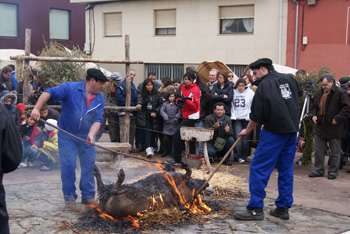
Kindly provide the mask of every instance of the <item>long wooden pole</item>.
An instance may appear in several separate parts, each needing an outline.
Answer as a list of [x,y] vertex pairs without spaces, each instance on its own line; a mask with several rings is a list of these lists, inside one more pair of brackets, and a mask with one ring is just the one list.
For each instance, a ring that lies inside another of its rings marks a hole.
[[202,185],[195,193],[190,199],[183,204],[182,204],[181,208],[182,208],[188,203],[190,203],[189,208],[191,207],[194,201],[197,197],[206,187],[210,180],[214,175],[226,159],[230,156],[232,151],[236,146],[238,143],[242,138],[240,135],[231,147],[226,153],[225,155],[220,162],[216,168],[210,175],[208,178]]
[[[124,106],[105,106],[104,109],[104,111],[112,112],[129,111],[138,111],[141,110],[133,106],[126,107]],[[48,107],[53,109],[60,110],[61,108],[61,106],[59,105],[48,105]],[[29,107],[30,109],[35,107],[35,105],[27,105],[28,109]]]
[[[131,61],[128,59],[119,61],[115,60],[98,59],[80,58],[60,57],[34,57],[27,55],[25,55],[25,61],[37,61],[56,62],[84,62],[101,63],[105,63],[124,64],[143,64],[143,61]],[[10,59],[13,60],[17,60],[18,57],[16,56],[10,56]]]
[[[29,60],[25,60],[24,65],[23,78],[23,103],[24,105],[28,105],[28,101],[30,93],[29,88],[29,81],[28,83],[29,77],[29,72],[30,68],[29,64]],[[25,56],[29,56],[30,54],[31,35],[31,29],[26,29],[25,32]]]
[[[125,104],[126,108],[130,107],[131,99],[131,81],[130,77],[128,73],[130,68],[130,64],[126,64],[126,75],[127,73],[126,80],[126,100]],[[124,142],[129,142],[130,130],[130,112],[125,112],[124,134],[125,137]],[[125,35],[125,60],[130,60],[130,44],[129,35]],[[131,145],[133,149],[133,142]]]

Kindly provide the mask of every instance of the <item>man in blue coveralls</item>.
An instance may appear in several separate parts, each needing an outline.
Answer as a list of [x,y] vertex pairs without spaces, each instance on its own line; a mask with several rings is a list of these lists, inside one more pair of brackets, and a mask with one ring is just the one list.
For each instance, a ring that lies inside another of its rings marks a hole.
[[[61,101],[62,111],[59,123],[59,127],[81,138],[85,139],[91,143],[95,143],[94,136],[98,131],[103,120],[103,110],[105,103],[103,96],[100,92],[104,87],[106,81],[108,81],[107,77],[98,69],[89,69],[87,72],[86,81],[82,82],[68,82],[56,87],[50,88],[44,91],[38,100],[36,105],[32,111],[31,116],[34,120],[38,121],[40,117],[40,108],[51,98],[56,101]],[[81,177],[79,187],[82,194],[82,203],[87,204],[94,202],[95,190],[95,183],[93,173],[93,166],[95,162],[95,147],[87,144],[59,131],[58,134],[58,142],[61,171],[62,188],[65,202],[70,205],[74,205],[77,198],[75,183],[76,179],[75,171],[77,154],[79,157],[81,168]]]
[[250,121],[246,129],[243,129],[239,135],[244,136],[248,135],[259,123],[264,124],[260,134],[260,142],[250,166],[249,188],[251,196],[245,212],[235,214],[235,218],[239,220],[263,220],[264,216],[263,209],[264,205],[263,201],[266,195],[265,190],[271,174],[275,167],[278,169],[278,185],[279,195],[275,202],[277,208],[270,211],[270,215],[283,219],[289,219],[289,209],[292,205],[293,201],[293,163],[295,155],[299,118],[299,97],[303,92],[299,84],[291,75],[278,73],[274,70],[271,59],[266,58],[262,58],[249,65],[257,79],[253,84],[258,86],[251,108]]

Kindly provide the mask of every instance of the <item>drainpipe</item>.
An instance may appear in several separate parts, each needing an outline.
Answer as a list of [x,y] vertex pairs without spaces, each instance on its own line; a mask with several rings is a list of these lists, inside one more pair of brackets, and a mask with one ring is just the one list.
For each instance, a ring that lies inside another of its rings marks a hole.
[[295,36],[295,43],[294,60],[294,67],[296,70],[297,66],[297,46],[298,30],[298,20],[299,12],[298,14],[299,10],[299,2],[297,0],[293,0],[294,3],[296,3],[296,24],[295,29],[296,27]]
[[279,51],[278,60],[279,64],[281,64],[282,44],[282,27],[283,11],[283,0],[280,0],[280,14],[279,31]]

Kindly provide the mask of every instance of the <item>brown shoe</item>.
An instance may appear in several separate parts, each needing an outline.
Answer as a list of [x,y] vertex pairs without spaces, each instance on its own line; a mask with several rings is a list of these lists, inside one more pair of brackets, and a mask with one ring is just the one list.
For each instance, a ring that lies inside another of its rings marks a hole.
[[128,152],[130,153],[139,153],[141,151],[138,149],[133,149]]

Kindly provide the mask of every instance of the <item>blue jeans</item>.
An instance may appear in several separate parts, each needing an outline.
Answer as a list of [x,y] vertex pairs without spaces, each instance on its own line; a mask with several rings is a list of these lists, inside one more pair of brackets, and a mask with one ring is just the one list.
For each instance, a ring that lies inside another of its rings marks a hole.
[[79,155],[79,159],[81,168],[81,175],[80,180],[79,187],[81,191],[83,200],[95,197],[95,182],[93,172],[93,166],[95,163],[95,147],[87,145],[83,142],[62,133],[62,135],[59,134],[58,138],[58,142],[60,161],[61,171],[62,189],[65,200],[69,200],[69,196],[73,195],[76,199],[77,197],[75,184],[76,178],[75,170],[76,168],[76,159]]
[[[199,142],[199,155],[203,157],[204,157],[203,148],[203,142]],[[204,126],[204,122],[205,121],[202,120],[198,121],[195,125],[195,127],[202,127]]]
[[296,133],[290,133],[280,134],[269,132],[263,129],[260,134],[260,142],[255,152],[255,154],[250,166],[249,188],[251,196],[247,208],[260,208],[264,207],[263,199],[265,198],[266,194],[265,190],[271,174],[275,167],[277,167],[278,173],[278,187],[279,195],[275,202],[277,207],[291,207],[293,203],[293,163],[296,150],[295,150],[297,138],[296,137]]
[[34,148],[30,148],[33,146],[30,144],[23,143],[22,148],[23,146],[22,157],[22,161],[23,163],[25,159],[28,158],[28,162],[34,162],[36,158],[40,152],[40,151]]
[[[223,150],[221,151],[217,151],[215,147],[211,144],[209,142],[207,148],[208,150],[208,156],[211,157],[221,157],[225,156],[225,155],[234,143],[234,141],[235,141],[233,137],[228,137],[226,140],[226,142]],[[226,161],[229,160],[230,156],[228,157],[227,157]]]
[[[244,160],[248,157],[250,144],[249,139],[250,139],[250,135],[246,135],[248,136],[245,136],[239,141],[234,150],[234,158],[238,160],[239,159],[244,159]],[[234,120],[233,119],[232,124],[234,131],[234,138],[237,139],[240,132],[248,126],[249,121],[243,119],[241,120]]]

